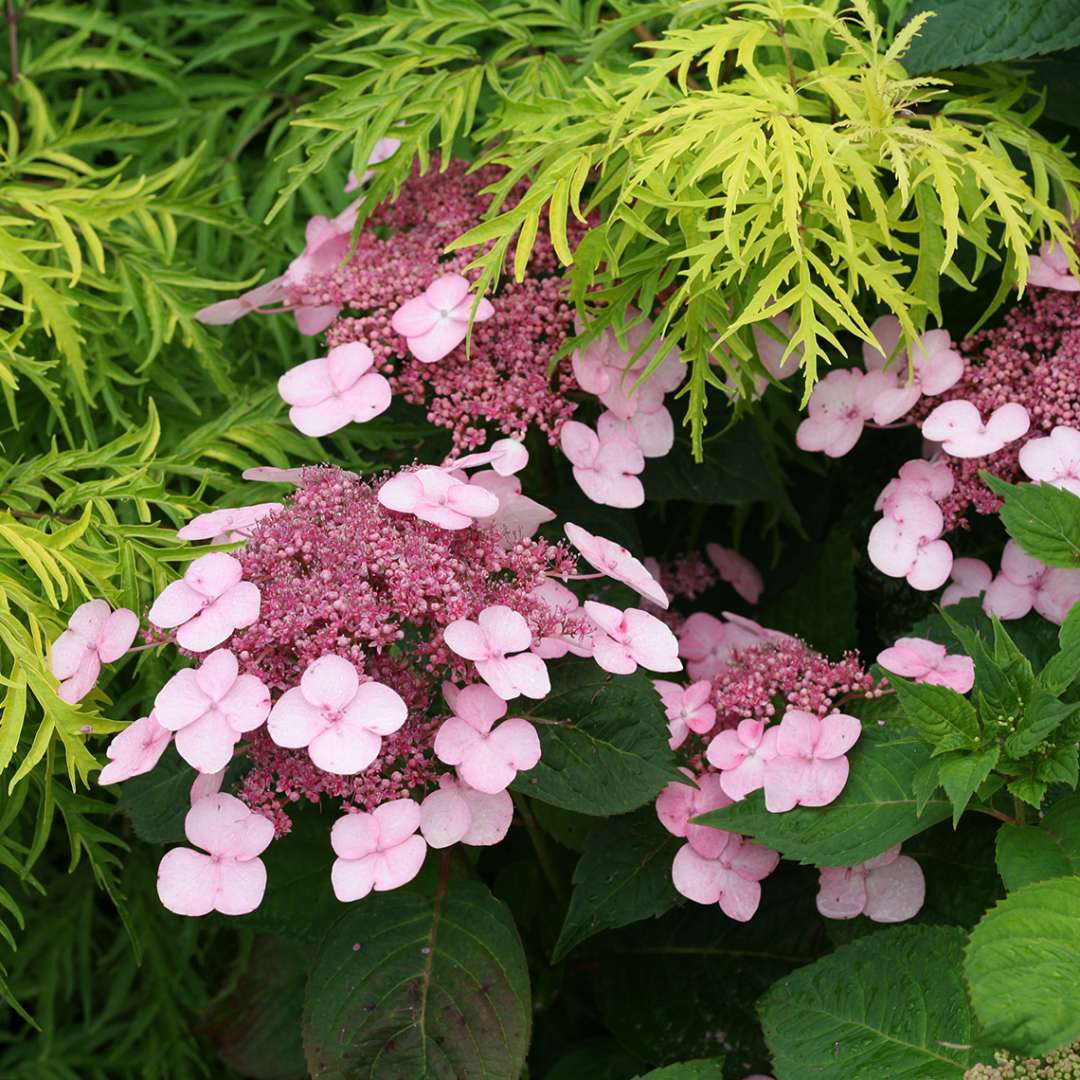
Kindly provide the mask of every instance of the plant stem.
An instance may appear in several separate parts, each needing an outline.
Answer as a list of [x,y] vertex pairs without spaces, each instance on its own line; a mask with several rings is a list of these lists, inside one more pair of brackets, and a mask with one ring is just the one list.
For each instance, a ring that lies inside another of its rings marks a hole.
[[512,792],[512,799],[532,842],[541,869],[557,899],[563,904],[568,903],[568,891],[553,862],[551,849],[543,832],[537,825],[532,815],[525,798],[516,792]]

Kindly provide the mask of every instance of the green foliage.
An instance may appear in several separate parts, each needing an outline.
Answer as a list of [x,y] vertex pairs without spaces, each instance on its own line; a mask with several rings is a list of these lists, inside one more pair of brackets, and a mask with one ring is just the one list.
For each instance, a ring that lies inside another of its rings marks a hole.
[[933,11],[932,33],[925,32],[915,39],[905,59],[905,66],[913,75],[994,61],[1015,60],[1068,48],[1080,43],[1080,14],[1071,0],[1044,0],[1036,5],[1019,0],[919,0],[910,7],[909,18],[914,19]]
[[518,933],[506,909],[478,882],[457,882],[430,900],[412,893],[374,894],[347,910],[329,929],[313,961],[304,1004],[304,1045],[310,1075],[327,1080],[344,1080],[355,1075],[353,1062],[361,1061],[370,1076],[408,1078],[428,1075],[512,1077],[521,1073],[529,1041],[531,1006],[528,974]]
[[885,727],[867,726],[849,754],[850,778],[840,796],[825,808],[799,808],[780,814],[767,812],[761,792],[752,793],[742,801],[701,816],[697,822],[748,835],[781,853],[784,857],[819,866],[845,866],[864,861],[934,825],[949,815],[948,802],[930,797],[920,809],[913,791],[916,776],[929,760],[929,750],[921,740],[904,728],[895,715]]
[[533,769],[518,775],[511,788],[542,802],[580,813],[603,816],[628,812],[653,799],[667,782],[680,777],[668,748],[663,707],[649,679],[641,670],[631,676],[613,678],[587,660],[568,659],[552,667],[553,693],[518,714],[536,723],[542,749],[541,761]]
[[723,1080],[723,1074],[724,1058],[720,1057],[676,1064],[653,1070],[645,1074],[641,1074],[634,1080]]
[[1080,877],[1058,877],[1023,885],[994,907],[973,930],[964,960],[964,973],[969,986],[972,1003],[989,1044],[1038,1056],[1075,1039],[1080,1031]]
[[1005,500],[999,515],[1009,534],[1026,552],[1045,564],[1054,567],[1077,568],[1080,563],[1080,498],[1070,492],[1046,483],[1020,483],[1012,485],[984,472],[982,476],[990,488]]
[[1004,884],[1010,892],[1032,882],[1067,876],[1080,877],[1080,796],[1073,795],[1059,800],[1050,807],[1036,825],[1006,824],[998,830],[996,846],[996,864]]
[[[962,1077],[970,1061],[970,1045],[975,1026],[960,973],[964,942],[963,932],[951,927],[906,926],[883,930],[854,942],[780,980],[761,1000],[760,1009],[777,1080],[798,1080],[809,1075],[828,1080],[888,1080]],[[867,994],[865,978],[872,972],[874,991]]]
[[681,843],[661,826],[652,807],[647,807],[634,814],[617,817],[597,824],[590,833],[573,875],[573,890],[567,912],[552,958],[555,963],[592,935],[666,913],[678,900],[671,879],[671,862]]

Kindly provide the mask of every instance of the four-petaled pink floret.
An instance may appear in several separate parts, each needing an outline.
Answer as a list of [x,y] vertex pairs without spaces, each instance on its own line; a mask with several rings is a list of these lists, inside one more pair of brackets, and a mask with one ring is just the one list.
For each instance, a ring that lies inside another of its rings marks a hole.
[[499,511],[500,503],[498,496],[480,486],[464,482],[441,468],[426,466],[413,471],[402,472],[383,483],[378,492],[378,500],[386,508],[414,516],[448,530],[460,530],[470,527],[476,520],[490,517]]
[[560,437],[560,446],[571,463],[574,477],[584,493],[593,502],[618,508],[633,508],[644,504],[644,489],[638,476],[644,469],[644,456],[638,444],[623,433],[607,429],[602,433],[595,432],[584,424],[574,421],[569,421],[563,425]]
[[925,880],[920,866],[914,859],[900,854],[901,846],[897,844],[880,855],[850,867],[822,868],[819,873],[819,890],[816,901],[818,910],[824,917],[832,919],[852,919],[863,913],[874,922],[897,923],[913,918],[921,908],[925,897]]
[[331,869],[331,879],[335,897],[344,902],[360,900],[372,891],[387,891],[395,889],[411,881],[420,870],[426,855],[427,845],[423,837],[417,834],[421,821],[420,805],[412,799],[404,798],[385,803],[370,813],[347,814],[336,821],[331,830],[331,846],[337,857]]
[[828,805],[841,793],[848,779],[849,765],[846,753],[860,737],[861,725],[855,717],[840,713],[832,713],[822,718],[804,711],[789,709],[778,726],[775,744],[776,756],[766,764],[764,776],[765,807],[770,812],[784,812],[798,805],[816,807]]
[[717,774],[709,773],[696,777],[689,769],[683,768],[683,772],[692,784],[673,781],[666,786],[657,798],[656,805],[657,816],[667,831],[676,837],[685,838],[697,853],[707,858],[713,858],[720,854],[727,842],[729,834],[722,830],[693,823],[693,819],[710,811],[730,805],[732,800],[722,791]]
[[995,409],[985,424],[974,404],[965,400],[952,400],[937,406],[922,423],[922,435],[928,440],[941,444],[944,452],[955,458],[976,458],[995,453],[1026,434],[1030,426],[1030,419],[1027,409],[1022,405],[1014,402],[1006,403]]
[[83,604],[69,617],[68,626],[51,645],[49,660],[52,674],[61,681],[57,694],[66,703],[75,704],[87,695],[96,684],[103,663],[111,663],[123,656],[131,645],[139,626],[138,616],[124,607],[112,612],[106,600],[96,599]]
[[669,729],[669,745],[673,750],[682,745],[690,732],[701,734],[711,731],[716,719],[716,711],[711,701],[713,690],[711,682],[707,680],[700,680],[685,687],[673,682],[662,680],[653,680],[653,685],[659,695],[664,706]]
[[962,655],[948,655],[945,646],[918,637],[905,637],[897,640],[894,645],[879,653],[877,661],[886,671],[922,683],[944,686],[964,695],[973,688],[975,678],[974,662],[970,657]]
[[673,885],[681,895],[700,904],[718,904],[723,912],[735,921],[746,922],[752,918],[760,903],[761,893],[760,881],[769,875],[779,863],[779,854],[729,831],[715,830],[720,838],[715,843],[720,847],[716,855],[709,857],[702,855],[688,842],[675,856],[672,871]]
[[507,701],[521,695],[536,699],[544,698],[550,691],[550,680],[543,659],[528,650],[532,644],[532,633],[522,615],[504,604],[490,605],[479,613],[477,620],[459,619],[445,627],[443,634],[447,646],[459,656],[473,662],[478,673],[497,695]]
[[746,717],[735,728],[722,731],[711,740],[706,750],[706,761],[720,771],[720,786],[732,800],[738,801],[764,786],[767,765],[777,756],[776,743],[778,726],[766,728],[764,722]]
[[577,550],[599,571],[612,579],[623,583],[645,598],[662,608],[668,608],[668,599],[663,589],[642,563],[624,547],[610,540],[592,534],[574,523],[565,523],[564,528],[565,534]]
[[682,670],[682,664],[678,657],[678,641],[668,627],[653,615],[639,609],[620,610],[612,606],[594,601],[586,601],[583,606],[586,613],[598,630],[591,638],[592,654],[597,664],[606,671],[616,674],[630,674],[640,666],[655,672],[669,672]]
[[152,712],[148,717],[139,718],[113,737],[108,746],[106,753],[109,760],[98,777],[98,784],[113,784],[151,771],[160,759],[172,738],[172,732],[160,725]]
[[449,274],[436,279],[421,295],[406,302],[393,315],[391,323],[394,330],[406,338],[410,351],[421,362],[432,363],[446,356],[466,339],[470,317],[481,323],[494,315],[494,308],[488,299],[469,296],[469,281],[458,274]]

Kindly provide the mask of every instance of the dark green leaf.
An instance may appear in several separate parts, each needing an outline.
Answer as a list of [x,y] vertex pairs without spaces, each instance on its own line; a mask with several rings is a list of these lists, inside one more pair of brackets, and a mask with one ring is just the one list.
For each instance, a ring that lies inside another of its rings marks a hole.
[[119,807],[129,818],[137,836],[142,840],[153,843],[176,843],[185,841],[184,820],[190,805],[189,792],[196,775],[194,770],[179,755],[171,743],[153,770],[125,781],[120,790]]
[[1016,731],[1005,740],[1005,752],[1014,759],[1023,758],[1070,718],[1080,713],[1080,704],[1068,705],[1045,691],[1036,690],[1029,699],[1019,719]]
[[1039,780],[1033,776],[1024,776],[1010,781],[1007,786],[1007,790],[1015,796],[1035,808],[1040,809],[1048,787],[1047,783]]
[[724,1057],[709,1058],[669,1065],[640,1075],[634,1080],[724,1080]]
[[1059,630],[1059,652],[1053,656],[1038,675],[1038,684],[1051,693],[1057,695],[1065,691],[1080,675],[1080,605],[1075,605],[1065,619]]
[[821,808],[798,807],[785,813],[772,814],[765,810],[761,792],[755,792],[742,801],[700,817],[698,821],[753,837],[788,858],[819,866],[848,866],[872,857],[950,816],[950,803],[944,798],[930,798],[921,817],[917,815],[913,788],[914,776],[929,761],[929,750],[923,742],[903,728],[865,728],[859,740],[849,753],[850,771],[848,782],[839,797],[831,805]]
[[574,887],[563,927],[553,952],[552,961],[557,962],[580,943],[600,931],[659,916],[671,908],[679,900],[671,880],[671,863],[681,842],[662,828],[651,805],[637,812],[597,824],[590,833],[573,876]]
[[1036,1057],[1073,1040],[1080,1032],[1080,877],[1059,877],[1024,885],[990,910],[972,931],[964,962],[972,1003],[988,1039],[997,1045]]
[[649,678],[641,671],[629,676],[611,676],[589,661],[574,659],[551,666],[553,692],[527,712],[518,712],[542,722],[536,723],[544,755],[533,770],[519,774],[512,787],[535,799],[581,813],[602,816],[629,812],[654,798],[667,782],[682,775],[674,767],[664,711]]
[[529,1038],[531,1011],[528,971],[521,943],[507,910],[479,882],[455,882],[433,901],[409,892],[374,893],[349,908],[330,929],[314,957],[303,1014],[304,1043],[309,1071],[315,1080],[353,1080],[360,1075],[387,1080],[409,1080],[429,1076],[517,1077],[523,1069]]
[[909,1080],[963,1078],[974,1026],[960,971],[965,935],[960,929],[951,927],[905,926],[882,930],[862,938],[780,980],[764,997],[759,1006],[777,1080],[803,1080],[811,1076],[825,1080]]
[[1000,517],[1010,536],[1029,554],[1047,566],[1070,568],[1080,567],[1080,497],[1046,483],[1020,483],[1013,486],[983,471],[981,475],[993,491],[1004,499]]
[[953,823],[955,827],[972,796],[994,768],[1000,755],[1000,750],[996,746],[980,752],[966,753],[958,750],[940,758],[939,779],[953,805]]
[[1061,799],[1050,807],[1037,825],[1002,825],[997,833],[996,860],[998,871],[1009,892],[1033,882],[1056,877],[1080,876],[1080,795]]
[[974,747],[978,744],[980,729],[976,710],[966,698],[954,691],[942,686],[913,682],[891,674],[890,681],[896,691],[898,700],[909,723],[937,752]]

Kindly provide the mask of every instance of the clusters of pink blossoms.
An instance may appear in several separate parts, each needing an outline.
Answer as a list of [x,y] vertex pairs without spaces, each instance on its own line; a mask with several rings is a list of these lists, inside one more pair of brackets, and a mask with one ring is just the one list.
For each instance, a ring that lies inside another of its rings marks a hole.
[[[653,613],[579,600],[557,580],[579,577],[570,545],[533,538],[537,521],[513,476],[528,460],[522,444],[504,440],[486,451],[368,482],[333,468],[314,468],[272,476],[299,484],[289,500],[257,515],[217,512],[188,526],[189,534],[212,536],[240,525],[247,540],[236,553],[210,552],[195,559],[149,608],[152,642],[174,641],[196,663],[177,672],[156,695],[153,711],[113,738],[102,780],[111,784],[153,769],[171,741],[196,772],[185,829],[191,847],[170,850],[159,869],[159,895],[168,908],[182,914],[241,914],[259,905],[267,881],[260,855],[275,835],[289,830],[288,805],[334,797],[345,812],[331,830],[334,890],[342,901],[401,886],[418,874],[428,847],[497,844],[509,828],[514,809],[507,789],[519,772],[535,767],[542,753],[538,731],[514,703],[519,698],[542,699],[551,691],[547,662],[566,653],[589,657],[608,672],[679,671],[678,641]],[[568,523],[569,542],[601,575],[626,583],[661,608],[668,598],[643,565],[620,546]],[[53,650],[62,670],[76,633],[80,664],[89,665],[102,649],[116,653],[107,605],[98,601],[90,620],[78,613]],[[220,791],[228,768],[238,754],[247,764],[236,795]],[[128,645],[138,623],[133,613],[119,616]]]

